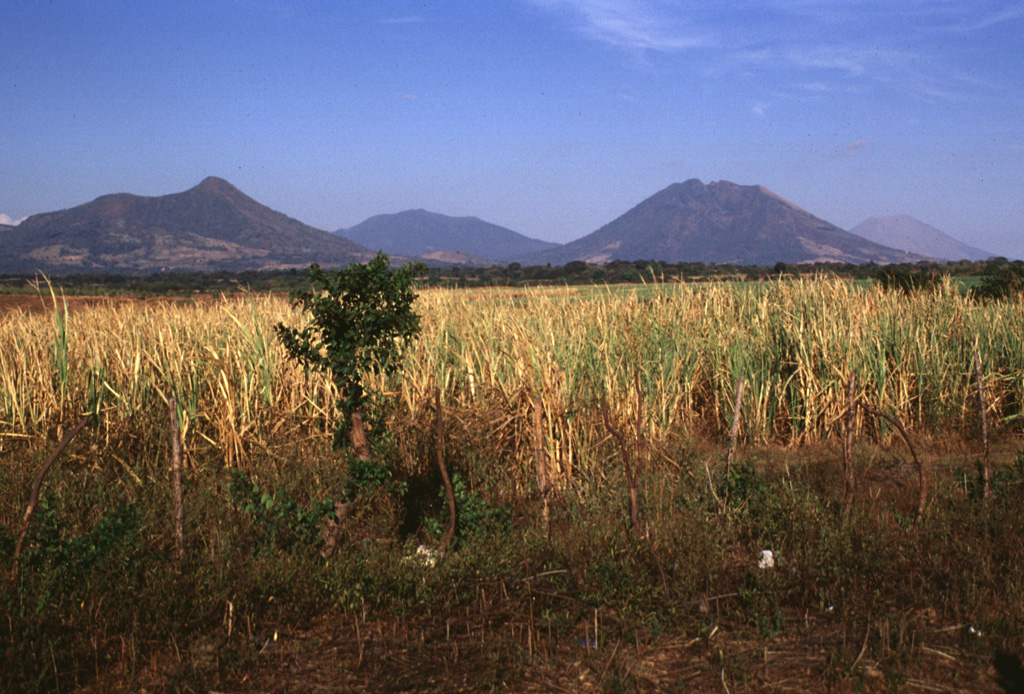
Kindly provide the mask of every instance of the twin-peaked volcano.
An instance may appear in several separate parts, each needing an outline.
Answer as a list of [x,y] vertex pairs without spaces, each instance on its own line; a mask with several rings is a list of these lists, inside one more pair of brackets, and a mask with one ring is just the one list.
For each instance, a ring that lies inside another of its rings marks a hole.
[[34,215],[0,235],[0,273],[32,273],[38,271],[60,274],[101,272],[144,273],[172,270],[202,271],[264,269],[304,267],[315,261],[326,266],[339,266],[369,258],[370,252],[352,242],[302,223],[255,201],[221,178],[209,177],[193,188],[180,193],[148,198],[124,193],[102,196],[88,203],[65,210]]
[[695,178],[665,188],[591,234],[558,248],[524,258],[521,262],[561,264],[575,260],[598,263],[614,260],[649,260],[749,265],[820,262],[885,263],[915,262],[924,258],[873,243],[849,233],[807,212],[760,186],[742,186],[726,181],[713,182],[706,185]]

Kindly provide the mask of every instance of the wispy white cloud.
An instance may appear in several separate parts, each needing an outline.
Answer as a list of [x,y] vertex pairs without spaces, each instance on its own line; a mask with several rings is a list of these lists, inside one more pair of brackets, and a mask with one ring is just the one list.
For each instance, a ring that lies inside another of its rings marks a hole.
[[827,93],[835,91],[835,86],[822,82],[808,82],[799,85],[800,89],[808,92],[819,93]]
[[862,93],[871,86],[892,89],[928,100],[939,99],[956,100],[970,90],[998,90],[994,83],[958,79],[961,64],[950,54],[947,41],[929,40],[948,30],[977,30],[1024,18],[1024,2],[1019,0],[1007,6],[999,0],[756,0],[736,0],[727,7],[704,0],[520,0],[526,3],[569,18],[576,33],[610,46],[637,52],[690,55],[707,71],[753,70],[770,75],[775,85],[801,92]]
[[533,4],[544,8],[568,11],[574,18],[576,29],[585,36],[621,48],[667,52],[671,52],[708,45],[711,41],[711,35],[694,29],[685,13],[673,12],[668,5],[650,0],[528,0]]
[[395,96],[395,100],[406,100],[411,101],[419,99],[418,95],[412,94],[399,94]]
[[15,220],[8,215],[4,213],[0,213],[0,224],[7,225],[17,225],[24,221],[25,217]]
[[418,15],[411,15],[407,16],[391,17],[380,20],[380,24],[391,25],[414,24],[422,23],[425,21],[423,17]]
[[863,139],[859,139],[845,145],[843,149],[832,153],[832,157],[837,158],[851,158],[856,156],[862,151],[871,147],[872,143]]
[[958,31],[976,31],[988,28],[1001,23],[1024,19],[1024,4],[1018,3],[998,10],[985,12],[979,16],[969,17],[949,28]]
[[760,102],[755,102],[751,108],[751,112],[755,115],[759,117],[764,117],[770,105],[769,103],[758,101]]
[[796,67],[832,71],[839,71],[851,76],[861,76],[867,72],[872,58],[877,59],[877,54],[872,54],[863,50],[830,46],[795,47],[784,52],[781,57]]

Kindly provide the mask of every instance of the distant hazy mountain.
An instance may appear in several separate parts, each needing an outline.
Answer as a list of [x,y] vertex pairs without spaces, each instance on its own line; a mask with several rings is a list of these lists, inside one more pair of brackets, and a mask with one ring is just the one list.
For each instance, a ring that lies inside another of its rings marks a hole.
[[371,257],[370,252],[352,242],[304,224],[258,203],[222,179],[211,177],[185,192],[155,197],[145,197],[122,193],[103,196],[83,205],[61,211],[34,215],[0,235],[0,273],[31,273],[38,270],[56,274],[100,272],[145,273],[169,270],[204,271],[305,267],[314,261],[326,266],[340,266]]
[[909,252],[944,260],[984,260],[996,254],[977,248],[969,246],[933,227],[906,215],[897,216],[877,216],[871,217],[850,230],[850,232],[871,241]]
[[557,244],[530,238],[509,229],[483,221],[475,217],[452,217],[420,209],[371,217],[352,228],[335,231],[371,250],[382,250],[390,254],[417,256],[446,251],[457,251],[482,259],[502,261],[558,247]]
[[823,262],[878,263],[915,262],[920,257],[867,241],[814,216],[760,186],[742,186],[726,181],[713,182],[707,185],[696,179],[669,186],[591,234],[558,248],[521,259],[522,263],[548,263],[559,265],[575,260],[601,263],[615,259],[628,260],[650,259],[671,262],[691,262],[772,265],[778,262],[791,263]]

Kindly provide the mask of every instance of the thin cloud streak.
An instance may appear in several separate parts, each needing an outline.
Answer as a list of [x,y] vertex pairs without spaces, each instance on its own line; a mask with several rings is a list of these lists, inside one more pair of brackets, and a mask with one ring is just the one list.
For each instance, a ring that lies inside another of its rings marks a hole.
[[423,17],[416,15],[411,16],[406,16],[387,18],[380,20],[380,23],[386,25],[394,25],[415,24],[422,23],[425,21]]
[[995,12],[989,13],[973,21],[968,21],[950,28],[951,30],[968,32],[981,30],[1006,22],[1024,19],[1024,4],[1018,4]]
[[687,23],[663,11],[655,3],[630,0],[529,0],[533,4],[548,9],[563,9],[577,17],[577,31],[589,38],[620,48],[661,52],[673,52],[706,46],[711,43],[710,35],[693,32],[685,28]]
[[[973,31],[1024,18],[1024,2],[994,10],[992,0],[964,3],[947,0],[906,0],[900,3],[871,0],[747,0],[741,13],[745,21],[723,24],[722,14],[715,6],[690,0],[521,0],[549,11],[567,13],[574,21],[577,34],[619,49],[663,54],[694,53],[694,49],[702,49],[696,57],[712,71],[743,69],[750,66],[776,71],[796,89],[825,92],[860,90],[871,83],[929,99],[960,100],[964,95],[951,84],[991,90],[996,86],[958,79],[957,70],[943,45],[920,42],[921,35],[947,30]],[[869,43],[862,38],[870,33],[873,37]],[[807,37],[829,36],[827,41]]]

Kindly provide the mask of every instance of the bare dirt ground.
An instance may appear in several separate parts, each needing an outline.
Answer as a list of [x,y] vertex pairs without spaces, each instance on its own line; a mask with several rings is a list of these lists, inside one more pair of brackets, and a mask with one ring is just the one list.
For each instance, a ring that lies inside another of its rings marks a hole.
[[[54,302],[52,297],[32,294],[0,294],[0,315],[20,311],[27,313],[48,313],[54,311]],[[69,312],[77,308],[97,305],[104,305],[108,303],[125,304],[132,303],[139,300],[128,297],[97,297],[69,296],[63,299],[67,304]],[[57,304],[63,306],[59,297]]]
[[[839,621],[822,614],[792,614],[789,618],[801,624],[803,634],[766,640],[743,635],[749,630],[725,622],[703,634],[663,635],[652,642],[598,639],[592,648],[593,632],[567,643],[553,643],[535,618],[532,628],[523,604],[496,602],[483,611],[432,619],[397,619],[362,622],[357,616],[322,616],[303,628],[280,629],[276,635],[237,635],[250,643],[250,651],[235,668],[211,655],[213,644],[182,645],[163,662],[155,662],[135,680],[135,692],[197,691],[171,682],[166,673],[172,669],[197,684],[207,676],[219,682],[217,692],[475,692],[479,691],[564,692],[1024,692],[1018,660],[1005,663],[971,650],[968,625],[941,625],[929,614],[911,616],[921,630],[916,641],[897,655],[891,634],[876,624],[866,625],[863,633],[844,633]],[[114,672],[94,683],[87,691],[114,691],[127,683]]]
[[[171,296],[147,297],[123,296],[86,296],[72,295],[64,297],[57,296],[57,305],[62,309],[66,305],[69,312],[73,314],[78,310],[94,306],[118,306],[131,305],[144,306],[148,304],[170,303],[179,304],[216,300],[212,295],[201,294],[187,297]],[[52,313],[54,309],[54,299],[48,295],[26,294],[0,294],[0,316],[19,311],[31,314]]]

